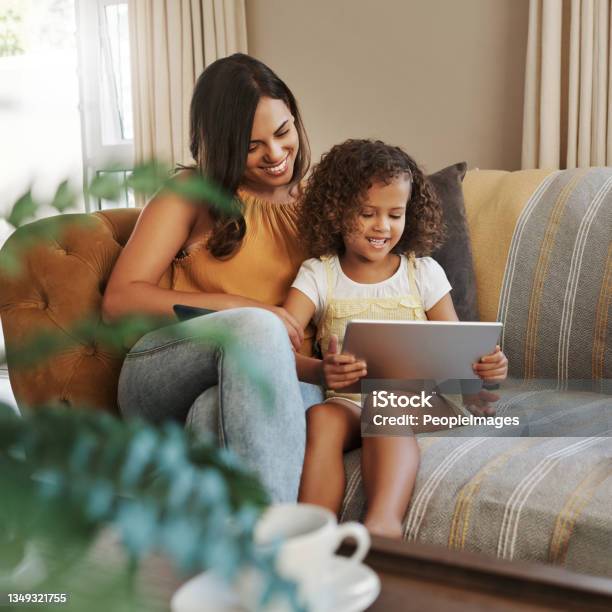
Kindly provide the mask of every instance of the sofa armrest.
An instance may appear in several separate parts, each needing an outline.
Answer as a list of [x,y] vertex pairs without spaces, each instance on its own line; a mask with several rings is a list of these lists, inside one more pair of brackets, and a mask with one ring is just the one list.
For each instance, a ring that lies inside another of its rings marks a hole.
[[[117,412],[116,400],[117,380],[125,352],[104,344],[100,337],[103,326],[100,309],[105,286],[113,266],[139,214],[139,209],[118,210],[100,214],[68,214],[39,220],[21,227],[8,239],[0,253],[0,283],[2,287],[0,306],[10,380],[18,404],[23,407],[52,403],[90,407]],[[60,349],[30,365],[18,363],[19,353],[41,334],[54,334],[62,340]],[[77,329],[85,320],[93,323],[87,331]]]

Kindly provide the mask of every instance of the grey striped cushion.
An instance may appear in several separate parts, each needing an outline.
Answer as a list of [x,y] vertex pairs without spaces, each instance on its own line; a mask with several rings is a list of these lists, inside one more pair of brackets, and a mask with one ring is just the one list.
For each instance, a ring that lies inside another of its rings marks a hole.
[[561,171],[549,175],[535,192],[523,210],[515,228],[510,248],[501,292],[498,319],[504,323],[503,348],[508,357],[512,375],[526,378],[583,379],[612,379],[612,355],[610,310],[612,299],[612,167]]

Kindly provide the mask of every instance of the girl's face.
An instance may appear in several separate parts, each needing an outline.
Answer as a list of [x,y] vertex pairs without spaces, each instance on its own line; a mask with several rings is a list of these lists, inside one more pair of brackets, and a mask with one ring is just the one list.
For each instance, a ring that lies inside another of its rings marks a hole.
[[243,182],[247,186],[257,189],[273,189],[288,185],[292,178],[295,159],[299,149],[299,136],[294,124],[294,118],[286,104],[282,100],[265,97],[261,97],[255,112]]
[[344,237],[344,241],[347,255],[352,255],[363,261],[375,262],[384,259],[398,243],[404,231],[405,223],[406,207],[411,195],[411,181],[406,175],[393,179],[389,184],[381,183],[375,183],[367,192],[361,209],[358,214],[358,230]]

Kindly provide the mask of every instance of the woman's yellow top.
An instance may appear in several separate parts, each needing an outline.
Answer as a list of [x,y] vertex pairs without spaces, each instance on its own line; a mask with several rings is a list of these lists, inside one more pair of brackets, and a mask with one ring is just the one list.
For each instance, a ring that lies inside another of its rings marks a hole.
[[[183,256],[177,256],[172,263],[171,288],[180,291],[235,294],[271,305],[282,305],[301,264],[306,257],[298,239],[297,214],[299,205],[297,201],[281,203],[268,201],[241,191],[237,194],[243,203],[243,214],[247,225],[243,240],[233,255],[225,259],[216,259],[206,247],[210,232],[197,242],[188,246]],[[301,353],[311,355],[313,330],[307,330]]]

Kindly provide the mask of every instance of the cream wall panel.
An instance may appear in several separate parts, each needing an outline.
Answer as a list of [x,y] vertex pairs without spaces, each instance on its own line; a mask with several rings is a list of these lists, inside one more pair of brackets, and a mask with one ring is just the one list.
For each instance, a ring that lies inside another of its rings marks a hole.
[[464,159],[472,167],[514,170],[520,167],[524,76],[529,0],[246,0],[249,52],[271,66],[287,83],[298,98],[310,138],[314,161],[332,145],[350,137],[376,137],[402,146],[430,171]]

